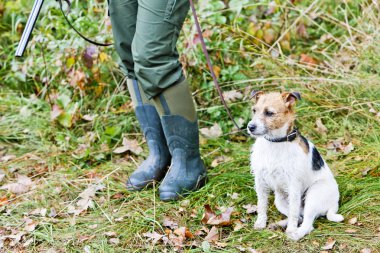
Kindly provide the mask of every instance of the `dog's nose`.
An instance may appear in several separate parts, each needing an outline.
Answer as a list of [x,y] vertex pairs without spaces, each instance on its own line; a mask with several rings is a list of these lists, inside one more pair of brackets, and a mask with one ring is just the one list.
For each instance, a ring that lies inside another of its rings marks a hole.
[[248,125],[248,127],[249,131],[253,133],[257,127],[255,124],[251,124],[253,125]]

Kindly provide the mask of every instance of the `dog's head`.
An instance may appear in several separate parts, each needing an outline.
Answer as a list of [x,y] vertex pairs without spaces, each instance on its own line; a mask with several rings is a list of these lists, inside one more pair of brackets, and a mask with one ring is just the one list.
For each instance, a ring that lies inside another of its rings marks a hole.
[[252,109],[253,116],[247,127],[248,133],[253,137],[263,136],[266,135],[270,137],[281,137],[286,135],[293,126],[295,115],[294,106],[296,101],[301,99],[300,93],[296,92],[288,92],[280,93],[276,92],[266,93],[262,91],[253,91],[250,98],[255,100]]

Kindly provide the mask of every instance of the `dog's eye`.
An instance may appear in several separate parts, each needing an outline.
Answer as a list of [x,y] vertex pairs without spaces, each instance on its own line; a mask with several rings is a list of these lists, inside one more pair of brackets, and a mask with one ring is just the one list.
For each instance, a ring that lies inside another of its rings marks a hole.
[[256,109],[252,109],[253,113],[256,113]]
[[265,115],[269,117],[274,115],[276,113],[269,111],[265,111]]

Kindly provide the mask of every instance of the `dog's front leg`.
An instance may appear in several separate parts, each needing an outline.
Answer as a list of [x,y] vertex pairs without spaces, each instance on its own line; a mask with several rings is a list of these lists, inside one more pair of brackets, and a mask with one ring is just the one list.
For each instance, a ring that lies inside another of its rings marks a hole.
[[264,185],[263,182],[258,183],[256,179],[256,190],[258,202],[257,206],[257,210],[258,216],[254,226],[255,229],[262,229],[266,227],[267,217],[268,200],[270,191],[269,192],[269,188]]
[[288,235],[295,231],[297,229],[300,216],[301,202],[301,186],[300,184],[296,182],[292,182],[289,187],[289,205],[288,218],[288,222],[286,232]]

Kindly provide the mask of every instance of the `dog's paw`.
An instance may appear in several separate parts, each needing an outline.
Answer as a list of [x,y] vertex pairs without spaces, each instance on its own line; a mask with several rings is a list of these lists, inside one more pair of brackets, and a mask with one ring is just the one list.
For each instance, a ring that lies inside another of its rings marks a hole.
[[257,220],[254,225],[254,229],[258,230],[263,229],[266,227],[266,221],[258,220]]
[[292,240],[295,241],[301,240],[300,239],[304,236],[299,233],[298,232],[297,230],[290,232],[286,231],[287,237]]

